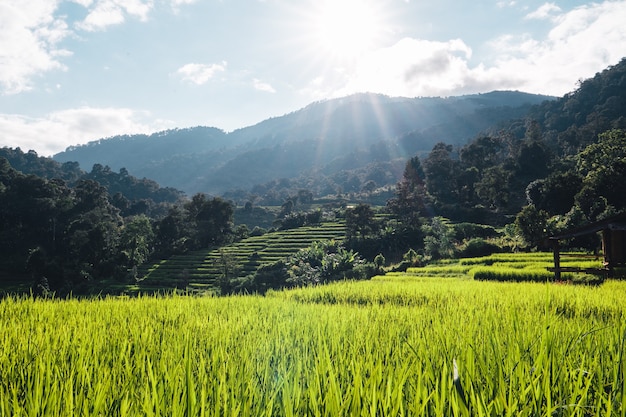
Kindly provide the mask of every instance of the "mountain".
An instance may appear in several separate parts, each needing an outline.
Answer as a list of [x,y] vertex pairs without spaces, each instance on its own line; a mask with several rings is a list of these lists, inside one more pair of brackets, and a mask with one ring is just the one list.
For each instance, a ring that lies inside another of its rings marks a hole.
[[180,189],[189,194],[200,192],[219,194],[235,189],[249,189],[255,185],[283,178],[291,178],[323,172],[327,175],[410,156],[417,152],[430,150],[434,144],[441,141],[453,144],[463,144],[485,129],[505,121],[522,117],[535,105],[555,98],[512,91],[496,91],[491,93],[442,98],[402,98],[373,94],[357,94],[346,97],[313,103],[300,110],[228,133],[209,127],[198,127],[165,131],[150,135],[127,135],[103,139],[80,146],[73,146],[53,157],[60,162],[77,161],[85,170],[98,163],[114,170],[125,168],[134,176],[151,178],[162,185]]

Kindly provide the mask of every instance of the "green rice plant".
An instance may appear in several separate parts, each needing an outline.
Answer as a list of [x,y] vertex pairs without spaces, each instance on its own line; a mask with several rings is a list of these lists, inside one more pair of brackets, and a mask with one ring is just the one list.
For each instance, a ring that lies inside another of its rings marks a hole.
[[[469,272],[473,279],[483,281],[507,281],[520,282],[524,281],[541,282],[548,282],[554,280],[554,273],[547,270],[547,269],[535,266],[520,268],[498,266],[494,266],[488,267],[478,267],[472,268]],[[563,280],[571,280],[574,276],[570,273],[563,273],[561,276]]]
[[473,267],[472,265],[455,265],[450,264],[446,265],[431,265],[424,267],[408,267],[406,273],[411,275],[420,276],[458,277],[466,275]]
[[462,265],[491,265],[496,262],[549,262],[553,260],[553,254],[546,252],[538,252],[534,253],[503,253],[493,254],[485,257],[467,258],[462,259],[458,262]]
[[624,416],[626,396],[626,282],[610,281],[599,287],[558,286],[535,283],[480,282],[466,279],[400,276],[381,276],[369,281],[344,281],[325,286],[270,292],[266,296],[202,297],[179,296],[53,300],[7,297],[0,304],[0,416],[158,416],[327,416],[350,415],[401,416],[417,415],[438,416]]

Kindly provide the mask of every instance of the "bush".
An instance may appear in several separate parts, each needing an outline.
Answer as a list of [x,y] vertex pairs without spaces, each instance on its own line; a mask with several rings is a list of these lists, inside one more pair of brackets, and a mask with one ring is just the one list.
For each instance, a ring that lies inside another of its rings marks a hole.
[[490,243],[486,241],[482,238],[473,238],[466,243],[464,247],[461,251],[459,255],[467,258],[487,256],[500,251],[500,247],[494,244]]
[[261,227],[257,226],[256,225],[250,233],[250,236],[261,236],[268,232],[267,231],[267,230]]
[[475,238],[481,238],[485,239],[499,236],[500,234],[494,227],[486,225],[471,223],[464,222],[453,225],[454,234],[454,238],[459,241]]
[[278,289],[286,286],[286,282],[289,276],[286,269],[286,264],[282,261],[278,261],[271,264],[264,265],[258,269],[254,275],[253,279],[249,288],[251,290],[263,294],[270,289]]

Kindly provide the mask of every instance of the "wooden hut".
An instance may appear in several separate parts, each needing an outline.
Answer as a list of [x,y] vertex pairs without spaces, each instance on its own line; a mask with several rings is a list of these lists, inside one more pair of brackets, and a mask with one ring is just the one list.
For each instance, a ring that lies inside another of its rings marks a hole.
[[[611,276],[616,267],[622,267],[626,266],[626,212],[591,224],[569,230],[550,237],[549,239],[552,245],[554,254],[554,268],[549,268],[554,271],[556,280],[560,280],[560,276],[561,272],[584,272]],[[595,233],[601,233],[603,260],[603,267],[595,269],[586,269],[582,271],[576,268],[565,268],[560,266],[560,240],[567,239]]]

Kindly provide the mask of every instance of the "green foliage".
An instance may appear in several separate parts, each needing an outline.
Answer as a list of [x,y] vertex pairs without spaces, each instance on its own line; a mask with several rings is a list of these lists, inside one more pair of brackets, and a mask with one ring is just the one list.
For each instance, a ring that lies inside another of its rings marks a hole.
[[319,209],[306,212],[298,211],[300,212],[292,212],[290,208],[289,213],[279,213],[280,218],[274,221],[274,224],[281,230],[295,229],[300,227],[318,225],[323,221],[323,213]]
[[458,197],[456,180],[459,172],[459,166],[458,162],[452,158],[453,146],[445,143],[438,143],[433,148],[424,162],[424,167],[426,175],[426,183],[429,194],[433,196],[437,201],[443,204],[454,203]]
[[415,156],[407,161],[401,181],[396,184],[396,196],[388,201],[387,205],[389,209],[396,217],[400,221],[408,228],[412,225],[419,224],[419,217],[426,215],[428,211],[429,201],[425,186],[425,176],[419,157]]
[[461,257],[472,257],[487,256],[493,253],[501,251],[500,247],[492,243],[487,242],[482,238],[472,238],[464,244],[463,248],[460,250],[459,255]]
[[583,179],[583,188],[575,198],[587,216],[594,220],[600,214],[600,210],[594,208],[594,203],[601,198],[605,200],[605,207],[609,205],[619,209],[626,207],[626,186],[623,180],[626,176],[626,131],[614,129],[599,135],[599,141],[585,148],[577,157],[578,162],[577,167],[579,172]]
[[363,239],[378,232],[379,226],[377,221],[375,218],[375,213],[368,204],[360,204],[353,208],[347,208],[345,212],[346,234],[346,239],[358,238]]
[[120,237],[119,249],[125,256],[128,260],[128,267],[131,268],[141,264],[148,260],[151,253],[151,249],[153,244],[154,234],[150,219],[143,215],[132,218],[125,222]]
[[500,234],[493,226],[464,222],[458,223],[452,225],[454,232],[454,237],[457,241],[461,241],[474,238],[484,238],[482,239],[493,238],[499,236]]
[[454,238],[454,230],[448,220],[441,217],[433,217],[428,224],[423,226],[423,230],[425,235],[424,240],[424,251],[425,255],[433,259],[448,258],[454,257],[455,253]]
[[346,250],[341,244],[335,241],[319,241],[312,244],[309,248],[301,250],[287,259],[286,265],[289,276],[287,283],[292,286],[315,285],[348,278],[366,278],[364,277],[355,277],[351,271],[358,265],[364,262],[354,251]]
[[384,266],[386,261],[384,256],[382,254],[378,254],[374,259],[374,263],[376,267],[381,271]]
[[574,204],[576,194],[580,192],[582,185],[582,180],[579,174],[573,171],[568,171],[561,173],[557,172],[550,175],[545,179],[532,181],[526,188],[526,194],[528,202],[539,209],[547,212],[551,215],[564,214],[568,212]]
[[548,214],[544,211],[538,210],[534,205],[529,205],[524,207],[520,213],[516,216],[515,225],[521,236],[529,246],[539,246],[543,239],[547,238],[549,235],[547,229]]
[[194,241],[193,249],[197,249],[211,247],[219,246],[229,242],[232,237],[233,216],[234,210],[231,204],[218,197],[207,199],[206,195],[200,193],[193,196],[191,200],[185,204],[188,222],[190,222],[193,233],[192,237]]

